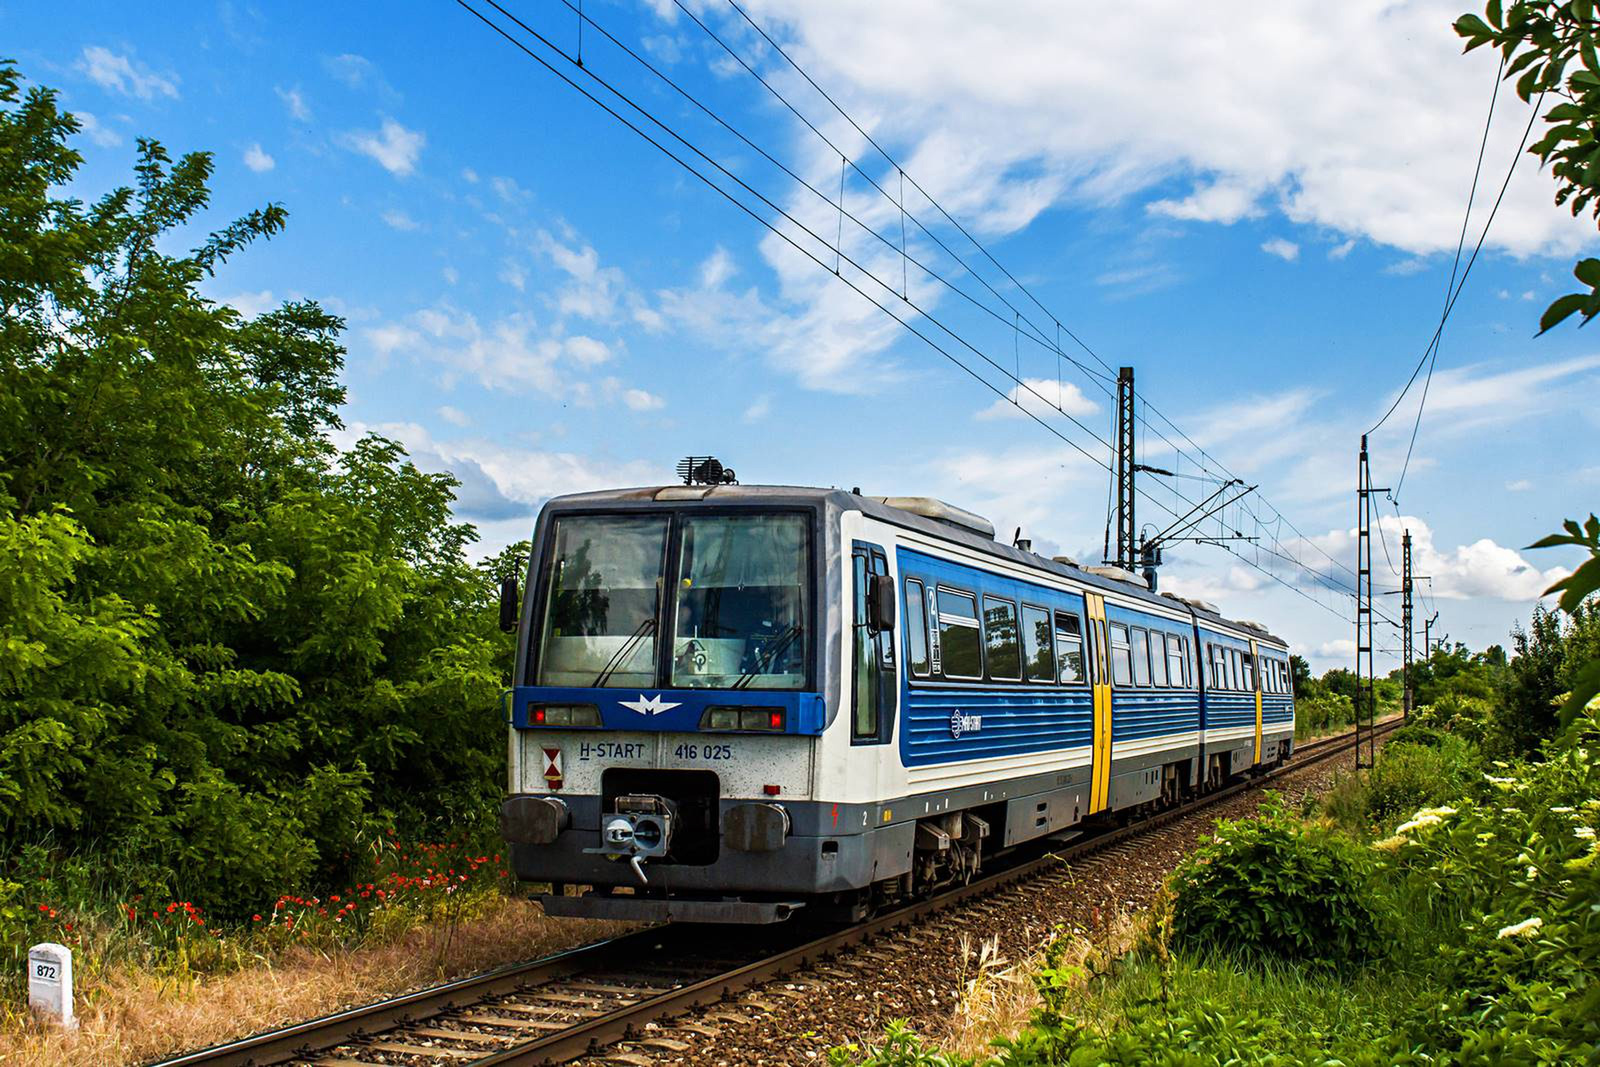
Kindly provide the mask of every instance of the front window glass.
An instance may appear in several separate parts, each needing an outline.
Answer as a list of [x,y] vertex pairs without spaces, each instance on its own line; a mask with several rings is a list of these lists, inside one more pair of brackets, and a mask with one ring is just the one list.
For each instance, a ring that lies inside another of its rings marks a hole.
[[668,524],[666,516],[578,516],[556,520],[537,682],[549,686],[636,688],[654,686],[656,675],[656,636]]
[[807,520],[799,515],[714,515],[684,517],[671,657],[671,687],[693,688],[801,689],[805,683],[809,635],[806,628]]

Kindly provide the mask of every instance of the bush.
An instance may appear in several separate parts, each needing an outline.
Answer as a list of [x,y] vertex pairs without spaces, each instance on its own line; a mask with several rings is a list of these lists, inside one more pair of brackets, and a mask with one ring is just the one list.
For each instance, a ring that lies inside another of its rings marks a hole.
[[1418,730],[1417,736],[1427,739],[1422,743],[1397,737],[1384,746],[1375,765],[1364,781],[1362,805],[1367,822],[1373,826],[1385,826],[1404,819],[1417,809],[1455,798],[1461,794],[1475,770],[1472,748],[1459,739],[1424,727],[1404,727],[1398,734],[1407,730]]
[[1373,863],[1370,852],[1328,829],[1302,823],[1287,812],[1275,798],[1270,798],[1258,817],[1220,823],[1215,840],[1198,850],[1174,874],[1173,938],[1177,947],[1263,958],[1275,957],[1338,969],[1351,968],[1375,957],[1383,947],[1386,922],[1372,879]]
[[1296,738],[1304,738],[1335,730],[1354,721],[1354,704],[1348,696],[1331,691],[1298,699],[1296,703]]
[[1432,748],[1442,747],[1445,743],[1445,732],[1441,729],[1414,720],[1390,733],[1387,740],[1389,745],[1406,744]]

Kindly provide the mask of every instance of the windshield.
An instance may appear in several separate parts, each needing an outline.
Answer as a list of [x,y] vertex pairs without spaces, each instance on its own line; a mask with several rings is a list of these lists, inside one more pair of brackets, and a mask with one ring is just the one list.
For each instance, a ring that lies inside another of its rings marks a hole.
[[650,516],[575,516],[556,520],[537,684],[549,686],[647,688],[656,684],[657,632],[669,519],[664,515]]
[[807,526],[803,515],[690,515],[683,518],[671,661],[671,687],[797,689],[804,686],[810,635],[806,632]]

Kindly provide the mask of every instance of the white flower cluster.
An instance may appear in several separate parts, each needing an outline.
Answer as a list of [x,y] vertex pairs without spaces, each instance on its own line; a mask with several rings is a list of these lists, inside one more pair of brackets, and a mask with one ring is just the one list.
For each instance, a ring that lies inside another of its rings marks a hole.
[[1497,935],[1497,939],[1505,939],[1515,937],[1527,937],[1532,935],[1543,926],[1542,918],[1533,917],[1516,924],[1501,928]]

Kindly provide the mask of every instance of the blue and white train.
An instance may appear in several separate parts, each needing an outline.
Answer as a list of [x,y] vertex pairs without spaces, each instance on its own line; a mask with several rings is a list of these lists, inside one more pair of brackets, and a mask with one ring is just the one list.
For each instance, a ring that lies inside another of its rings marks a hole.
[[1287,757],[1293,744],[1294,709],[1287,645],[1256,624],[1226,620],[1207,604],[1152,592],[1133,574],[1050,559],[996,541],[986,520],[929,498],[875,498],[829,489],[723,485],[626,489],[552,499],[539,516],[521,609],[511,587],[506,622],[520,631],[514,687],[509,696],[509,789],[501,824],[518,878],[553,884],[544,906],[552,915],[754,923],[782,920],[798,909],[849,917],[972,875],[996,853],[1094,820],[1134,816]]

